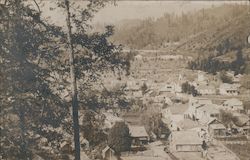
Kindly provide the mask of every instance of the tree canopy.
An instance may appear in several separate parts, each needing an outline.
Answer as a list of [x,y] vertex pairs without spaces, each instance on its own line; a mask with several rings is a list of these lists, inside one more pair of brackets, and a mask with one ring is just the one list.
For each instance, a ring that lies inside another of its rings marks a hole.
[[123,151],[129,151],[130,149],[131,143],[131,139],[128,126],[124,123],[126,122],[116,122],[114,126],[112,127],[108,136],[108,144],[111,148],[115,150],[116,153],[119,153]]

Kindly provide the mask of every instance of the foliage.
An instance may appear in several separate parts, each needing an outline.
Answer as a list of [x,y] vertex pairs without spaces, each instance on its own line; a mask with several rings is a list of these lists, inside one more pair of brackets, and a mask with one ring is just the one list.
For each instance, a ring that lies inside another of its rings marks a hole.
[[227,83],[232,84],[233,82],[232,83],[232,78],[227,75],[225,71],[222,71],[220,74],[220,79],[221,79],[223,83]]
[[124,123],[126,122],[116,122],[114,126],[111,129],[108,136],[108,144],[111,148],[115,150],[116,153],[119,153],[125,151],[129,151],[130,149],[131,143],[131,139],[128,126]]
[[[65,94],[69,92],[69,63],[67,56],[68,45],[66,42],[66,34],[64,30],[56,24],[52,24],[45,18],[41,16],[42,12],[38,3],[18,0],[5,0],[0,6],[1,11],[0,36],[0,82],[1,116],[4,120],[1,124],[1,157],[7,159],[27,159],[32,158],[33,154],[40,153],[44,155],[50,155],[50,153],[57,155],[63,154],[60,150],[60,143],[65,140],[70,140],[72,133],[72,125],[71,121],[68,101],[66,101]],[[77,80],[82,82],[79,86],[79,96],[82,108],[83,109],[93,104],[87,102],[85,95],[92,90],[93,84],[104,71],[110,69],[117,73],[124,69],[128,70],[129,65],[128,56],[121,54],[121,46],[117,46],[111,43],[106,39],[114,33],[113,27],[107,25],[105,33],[86,33],[88,27],[87,23],[99,9],[105,6],[106,1],[89,1],[86,10],[78,6],[76,12],[82,16],[72,15],[73,22],[72,26],[79,28],[72,35],[75,52],[75,60]],[[65,7],[62,1],[57,1],[58,7]],[[91,143],[98,143],[101,139],[97,139]],[[89,122],[86,126],[89,126],[93,122]],[[96,132],[97,135],[103,132]],[[96,129],[94,124],[93,130]],[[103,135],[95,137],[103,137]]]
[[88,140],[91,146],[95,146],[106,140],[106,136],[103,131],[102,129],[103,123],[103,119],[98,119],[97,113],[96,113],[92,111],[88,110],[84,113],[82,121],[82,125],[80,126],[81,132],[82,132],[84,137]]
[[250,101],[244,101],[243,103],[244,109],[247,110],[245,111],[250,110]]
[[143,83],[142,87],[141,85],[142,94],[144,95],[147,91],[148,87],[147,87],[146,83]]
[[187,82],[186,82],[182,84],[182,91],[183,93],[192,94],[194,96],[200,95],[199,94],[198,92],[193,85],[191,85]]
[[250,75],[244,75],[242,79],[241,78],[241,83],[242,87],[246,89],[250,89]]
[[164,138],[167,138],[170,133],[170,131],[168,127],[169,126],[165,126],[167,125],[163,123],[161,119],[161,115],[157,113],[153,113],[155,114],[146,115],[142,117],[143,121],[143,123],[148,133],[152,133],[152,132],[159,138],[163,138],[160,136],[165,135],[166,137]]
[[220,119],[223,124],[228,127],[230,127],[231,123],[234,122],[232,123],[237,123],[238,120],[237,117],[233,116],[233,114],[232,113],[221,110],[220,113]]
[[234,71],[236,75],[239,74],[243,74],[245,71],[246,65],[246,61],[244,57],[240,48],[238,48],[236,54],[236,58],[234,61],[230,62],[226,62],[218,60],[215,56],[210,56],[207,58],[199,58],[196,60],[192,61],[188,63],[188,68],[189,68],[193,70],[202,70],[209,73],[216,74],[216,72],[221,71],[226,71],[230,70]]
[[[144,49],[157,49],[160,47],[169,47],[167,46],[174,42],[177,42],[181,39],[189,40],[190,37],[194,35],[204,34],[204,31],[213,31],[218,29],[218,26],[224,26],[228,24],[229,19],[232,19],[238,17],[244,13],[243,11],[246,6],[234,5],[222,5],[222,6],[205,9],[202,9],[196,12],[192,13],[183,13],[177,15],[173,13],[166,13],[161,17],[154,19],[150,18],[142,20],[130,21],[123,26],[116,32],[112,38],[117,42],[121,43],[131,48]],[[216,47],[220,54],[222,54],[231,48],[232,42],[226,40],[222,43]]]
[[[53,139],[51,134],[53,131],[49,127],[60,128],[62,124],[66,124],[65,119],[68,115],[68,111],[66,103],[57,95],[53,92],[52,87],[55,84],[50,80],[53,66],[52,61],[56,64],[56,59],[59,51],[57,50],[56,43],[52,38],[58,37],[55,33],[60,33],[60,28],[52,26],[43,21],[43,23],[39,20],[40,15],[39,11],[32,9],[21,1],[15,0],[6,0],[4,4],[1,4],[3,24],[1,23],[0,37],[1,69],[1,84],[0,86],[2,103],[1,106],[1,117],[5,117],[3,123],[1,123],[1,154],[2,158],[26,159],[31,158],[33,150],[44,151],[39,144],[42,138],[49,139],[51,150],[58,151],[58,143],[62,137],[62,133],[57,133],[57,138]],[[37,16],[35,20],[35,15]]]
[[209,73],[216,74],[217,71],[228,70],[230,69],[230,64],[226,62],[222,62],[216,59],[215,60],[213,56],[209,56],[208,58],[200,59],[200,58],[194,61],[189,62],[188,67],[193,70],[202,70]]
[[240,47],[237,51],[236,56],[236,60],[231,63],[231,70],[235,71],[236,76],[238,74],[243,74],[245,70],[246,65],[245,62],[246,61],[243,57],[242,51]]

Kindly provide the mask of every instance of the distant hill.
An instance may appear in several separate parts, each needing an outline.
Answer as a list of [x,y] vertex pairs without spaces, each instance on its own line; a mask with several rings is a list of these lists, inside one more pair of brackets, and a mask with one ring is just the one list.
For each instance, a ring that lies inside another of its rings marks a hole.
[[218,7],[212,7],[208,9],[203,9],[196,12],[188,13],[184,13],[180,15],[170,14],[166,14],[162,17],[155,20],[151,19],[146,19],[141,21],[137,24],[131,26],[127,25],[121,26],[117,29],[115,34],[112,38],[113,42],[120,43],[130,48],[143,49],[153,49],[166,48],[173,43],[177,41],[180,45],[175,49],[181,50],[194,51],[211,51],[229,44],[229,48],[234,48],[240,45],[244,47],[246,44],[246,37],[250,32],[250,14],[248,14],[248,6],[240,4],[226,4]]
[[214,28],[209,29],[202,32],[192,37],[183,40],[177,48],[178,49],[208,51],[213,51],[215,50],[219,52],[229,52],[238,48],[249,48],[249,44],[247,42],[247,36],[250,35],[250,14],[246,10],[242,10],[242,11],[239,15],[228,20],[222,23],[220,23]]

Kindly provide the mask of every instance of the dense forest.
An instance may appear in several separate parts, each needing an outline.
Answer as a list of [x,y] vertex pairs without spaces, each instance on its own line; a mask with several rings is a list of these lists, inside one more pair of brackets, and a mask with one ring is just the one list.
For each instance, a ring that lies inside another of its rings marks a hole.
[[242,74],[250,72],[248,70],[247,61],[249,61],[248,57],[243,57],[242,50],[240,49],[238,49],[235,54],[236,56],[235,60],[234,60],[231,62],[225,61],[221,61],[217,59],[216,60],[216,56],[210,56],[207,58],[199,58],[195,60],[188,63],[188,68],[198,70],[202,70],[209,73],[215,74],[220,71],[226,71],[230,70],[235,72],[236,76],[238,74]]

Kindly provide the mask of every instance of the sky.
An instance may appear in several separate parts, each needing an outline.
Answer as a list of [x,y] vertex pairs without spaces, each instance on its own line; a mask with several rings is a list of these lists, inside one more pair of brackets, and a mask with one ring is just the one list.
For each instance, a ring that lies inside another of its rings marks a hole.
[[[153,18],[157,18],[162,16],[166,13],[174,13],[178,14],[197,10],[204,8],[208,8],[213,6],[221,5],[224,3],[239,3],[239,1],[118,1],[115,6],[114,3],[108,5],[97,13],[91,23],[94,24],[98,23],[101,24],[117,24],[123,20],[140,19],[144,19],[149,17]],[[54,10],[49,9],[55,6],[52,0],[48,0],[42,8],[44,12],[44,16],[46,17],[50,16],[52,21],[60,25],[64,25],[64,21],[65,17],[62,11]],[[74,2],[80,4],[80,6],[85,7],[87,3],[79,0]]]

